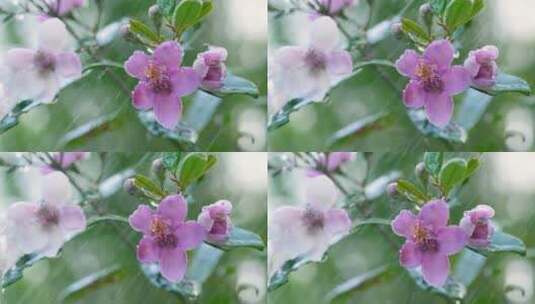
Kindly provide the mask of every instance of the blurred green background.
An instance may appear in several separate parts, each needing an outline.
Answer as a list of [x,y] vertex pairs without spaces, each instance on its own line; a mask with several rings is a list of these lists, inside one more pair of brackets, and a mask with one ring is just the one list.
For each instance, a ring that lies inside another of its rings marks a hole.
[[[186,54],[185,65],[191,65],[197,52],[204,50],[206,44],[224,46],[229,50],[228,67],[234,74],[253,81],[260,89],[260,98],[255,99],[241,95],[229,96],[225,98],[208,125],[200,134],[198,144],[203,150],[218,151],[264,151],[266,144],[265,132],[266,110],[266,75],[267,21],[266,0],[214,0],[215,9],[204,23],[199,36],[194,42],[192,51]],[[114,151],[164,151],[176,149],[176,145],[168,140],[150,135],[139,121],[129,97],[120,90],[110,77],[98,70],[90,74],[87,78],[68,87],[59,94],[59,103],[49,106],[42,106],[21,117],[21,124],[0,136],[0,149],[4,151],[33,151],[66,149],[60,144],[60,140],[65,133],[85,124],[90,121],[121,109],[117,122],[110,128],[94,136],[90,136],[79,143],[65,147],[71,150]],[[149,23],[147,9],[157,1],[153,0],[134,1],[128,0],[101,1],[104,6],[102,24],[107,25],[127,17],[137,18]],[[29,44],[26,37],[31,37],[35,32],[36,23],[33,17],[19,16],[0,26],[0,51],[5,51],[12,47]],[[107,59],[122,63],[140,46],[129,43],[119,37],[99,52]],[[95,0],[88,0],[89,6],[76,11],[87,24],[92,24],[96,17]],[[133,89],[137,82],[119,69],[115,73]],[[191,103],[191,96],[184,99],[185,112]],[[1,0],[0,4],[8,2],[13,0]]]
[[[535,162],[535,153],[487,153],[482,155],[480,168],[459,193],[458,204],[450,209],[450,224],[457,224],[462,217],[463,211],[471,209],[479,204],[489,204],[497,211],[493,223],[505,232],[522,239],[528,249],[527,257],[509,253],[500,253],[490,256],[479,274],[469,286],[465,299],[462,303],[504,303],[526,304],[535,302],[534,290],[535,286],[535,237],[532,232],[535,227],[535,190],[533,184],[535,169],[527,164]],[[368,281],[359,288],[336,299],[333,303],[372,303],[389,304],[408,303],[412,304],[443,303],[456,303],[419,288],[404,269],[398,266],[398,251],[400,247],[393,248],[377,230],[368,225],[331,247],[325,262],[309,264],[290,274],[289,283],[269,293],[269,303],[279,304],[288,303],[322,303],[328,292],[345,281],[366,273],[383,265],[394,266],[389,274],[381,279]],[[393,171],[400,171],[402,177],[417,183],[413,172],[416,164],[422,160],[422,153],[373,153],[370,157],[371,165],[367,184]],[[269,180],[268,214],[280,206],[303,203],[297,199],[296,190],[303,178],[296,180],[297,173],[283,173]],[[393,219],[401,209],[408,208],[408,202],[389,199],[383,195],[369,203],[373,217]],[[362,179],[365,174],[365,163],[363,154],[359,153],[355,161],[342,168],[352,179]],[[403,239],[394,235],[386,225],[385,231],[392,240],[401,246]],[[476,156],[468,153],[445,153],[445,158]],[[458,253],[451,261],[451,270],[455,269],[460,258]],[[471,265],[460,271],[466,280]],[[355,185],[345,183],[347,189],[355,189]]]
[[[408,81],[394,70],[386,67],[367,67],[361,73],[331,92],[330,103],[308,106],[292,114],[289,124],[269,133],[270,151],[322,151],[328,150],[367,151],[420,151],[424,150],[465,151],[529,151],[534,149],[533,135],[535,129],[533,108],[535,98],[516,94],[505,94],[494,98],[481,120],[469,132],[466,144],[446,144],[442,141],[423,136],[414,126],[408,117],[399,92],[393,89],[392,84],[400,91]],[[486,7],[474,20],[460,40],[462,46],[461,55],[455,62],[461,64],[469,51],[489,44],[498,46],[501,53],[498,62],[500,69],[507,73],[521,77],[533,86],[535,82],[535,20],[531,13],[535,8],[535,2],[524,0],[485,0]],[[295,45],[307,31],[308,18],[301,13],[275,19],[270,13],[269,22],[270,54],[281,45]],[[366,116],[381,112],[393,113],[391,122],[379,128],[366,131],[332,147],[327,146],[328,138],[343,127]],[[408,39],[398,40],[391,36],[369,48],[375,58],[395,61],[406,48],[414,48]],[[371,23],[372,27],[387,19],[394,17],[409,1],[372,0],[373,6]],[[362,0],[349,14],[357,16],[357,21],[362,24],[368,12],[367,1]],[[417,20],[419,6],[427,1],[417,0],[403,16]],[[464,95],[457,95],[456,100],[456,110],[460,108]],[[392,80],[391,85],[380,75],[379,71]]]
[[[42,260],[24,272],[24,278],[4,290],[0,303],[18,304],[59,303],[58,296],[70,284],[88,275],[117,264],[128,272],[122,280],[95,289],[74,303],[182,303],[176,296],[153,286],[141,272],[136,257],[135,246],[141,236],[127,225],[100,224],[67,243],[59,258]],[[188,214],[188,219],[196,219],[201,207],[221,199],[229,199],[233,204],[232,220],[235,225],[253,232],[266,239],[267,191],[266,153],[217,153],[218,163],[191,192],[192,198]],[[202,287],[202,292],[198,303],[265,303],[265,253],[252,249],[235,249],[225,253],[213,273]],[[7,175],[5,168],[0,170],[0,211],[16,201],[35,199],[39,197],[39,181],[41,176],[37,168],[27,167]],[[103,176],[108,177],[128,168],[134,169],[137,173],[149,176],[152,160],[159,157],[161,153],[142,154],[108,153]],[[127,216],[141,204],[147,202],[128,195],[120,188],[116,194],[98,203],[98,207],[105,213]],[[93,152],[90,159],[79,163],[80,170],[92,177],[98,176],[100,168],[99,157]],[[11,161],[17,161],[15,153],[2,153],[0,157]],[[91,217],[93,212],[89,207],[85,213]],[[197,251],[190,251],[190,267],[192,254]]]

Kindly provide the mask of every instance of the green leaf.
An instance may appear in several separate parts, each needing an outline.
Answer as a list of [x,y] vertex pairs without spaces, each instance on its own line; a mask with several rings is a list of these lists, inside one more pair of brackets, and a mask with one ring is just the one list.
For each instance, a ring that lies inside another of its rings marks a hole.
[[99,224],[110,222],[122,223],[128,225],[129,225],[129,223],[128,218],[122,216],[116,215],[106,215],[102,216],[98,216],[90,218],[87,222],[87,225],[86,230],[90,229]]
[[485,93],[483,93],[474,89],[470,88],[467,92],[463,100],[457,113],[456,120],[458,124],[467,130],[472,129],[481,119],[485,113],[486,109],[490,104],[492,100],[492,97]]
[[476,158],[470,158],[467,163],[466,170],[465,179],[466,179],[472,176],[479,167],[480,165],[480,160]]
[[382,129],[390,125],[392,121],[392,117],[391,113],[379,113],[366,116],[361,118],[353,122],[341,129],[337,131],[331,136],[327,139],[327,145],[330,147],[336,144],[340,144],[364,136],[372,131]]
[[384,282],[388,274],[389,274],[387,265],[385,265],[360,274],[338,285],[326,294],[326,302],[329,303],[340,297],[356,291],[361,291],[366,289],[370,287]]
[[467,23],[472,19],[473,15],[473,6],[471,0],[452,0],[447,7],[444,18],[448,28],[451,32],[455,31],[458,27],[463,25]]
[[462,300],[466,295],[467,291],[465,285],[464,285],[450,277],[449,276],[444,286],[440,287],[441,288],[434,287],[425,282],[423,278],[422,274],[419,270],[413,269],[407,269],[407,271],[418,287],[425,291],[440,295],[450,300]]
[[208,243],[214,246],[223,250],[229,250],[244,247],[251,248],[259,250],[263,250],[265,247],[264,243],[261,237],[254,233],[250,231],[236,227],[233,227],[231,231],[228,239],[223,242],[219,243]]
[[182,0],[176,7],[174,11],[173,18],[173,24],[177,32],[181,33],[189,27],[197,22],[200,16],[202,8],[202,2],[199,0]]
[[203,4],[202,5],[201,11],[199,15],[198,21],[200,21],[210,14],[213,11],[214,7],[212,0],[204,0]]
[[165,152],[163,158],[163,164],[166,169],[171,172],[175,174],[178,169],[178,165],[179,166],[182,155],[182,152]]
[[217,162],[217,158],[212,155],[204,153],[190,153],[183,159],[180,168],[179,181],[184,190],[191,184],[197,181],[206,174],[207,171]]
[[202,285],[209,277],[213,273],[217,266],[220,260],[223,255],[224,251],[214,247],[206,244],[202,244],[196,251],[192,261],[189,266],[187,275],[186,276],[187,279],[194,281]]
[[441,152],[426,152],[424,155],[424,164],[427,171],[433,176],[437,177],[439,174],[442,167],[443,159],[443,153]]
[[421,205],[422,204],[430,200],[430,198],[415,185],[409,181],[402,179],[401,179],[397,181],[397,192],[404,196],[411,201],[415,202]]
[[469,247],[470,249],[483,255],[487,256],[493,253],[497,253],[508,252],[516,253],[520,255],[525,256],[527,251],[526,247],[523,241],[518,238],[514,236],[501,231],[495,231],[492,236],[490,241],[490,245],[484,248],[476,247]]
[[350,234],[354,233],[358,231],[364,227],[372,225],[384,225],[388,226],[391,225],[391,220],[382,218],[369,218],[364,220],[360,221],[352,227]]
[[296,271],[301,267],[305,265],[314,262],[305,257],[296,257],[296,258],[286,261],[281,268],[274,273],[269,279],[268,287],[268,291],[272,291],[280,287],[288,282],[289,277],[290,273]]
[[441,17],[444,12],[445,8],[446,8],[447,0],[430,0],[429,4],[430,3],[433,13],[438,16]]
[[30,267],[40,260],[44,259],[44,257],[40,255],[36,254],[28,254],[23,256],[17,261],[16,265],[7,271],[4,275],[1,281],[3,289],[13,284],[19,280],[23,278],[23,273],[25,269]]
[[9,114],[0,119],[0,135],[6,132],[10,129],[18,125],[20,116],[41,105],[43,103],[27,100],[19,103],[15,106]]
[[66,287],[59,295],[60,302],[65,303],[70,303],[82,300],[86,296],[100,288],[105,287],[118,282],[125,278],[126,273],[124,269],[117,265],[116,265],[97,272],[93,273],[78,280]]
[[440,185],[443,190],[445,195],[447,196],[450,190],[455,186],[465,180],[466,176],[467,168],[467,164],[465,160],[458,158],[454,158],[445,163],[441,170],[439,175],[439,179]]
[[486,257],[467,249],[463,249],[458,259],[453,272],[452,277],[461,283],[465,286],[469,287],[471,283],[475,280],[483,268],[486,262]]
[[244,78],[235,75],[231,73],[227,73],[226,77],[224,78],[222,87],[218,89],[214,90],[204,90],[221,97],[228,95],[242,94],[250,96],[256,99],[259,95],[259,91],[257,86],[252,82]]
[[120,115],[120,110],[113,113],[102,117],[99,117],[92,120],[70,131],[63,135],[59,142],[60,146],[65,147],[80,146],[86,143],[87,141],[102,135],[113,130],[117,129],[122,126],[123,122]]
[[186,125],[194,130],[199,133],[209,124],[221,103],[222,99],[221,98],[205,92],[200,90],[195,93],[192,102],[188,108],[183,121]]
[[425,112],[422,110],[409,110],[408,113],[410,118],[413,122],[416,127],[423,135],[446,140],[453,143],[465,143],[467,139],[467,135],[466,130],[454,122],[453,121],[443,128],[439,128],[433,125],[427,120]]
[[529,84],[525,80],[521,78],[516,76],[498,72],[496,83],[492,87],[488,88],[478,87],[473,88],[489,95],[494,96],[504,93],[519,93],[527,96],[531,95],[531,88]]
[[403,17],[401,24],[401,30],[411,38],[411,40],[420,44],[426,44],[431,41],[431,38],[425,29],[420,25],[416,22],[410,19],[404,18]]
[[174,130],[167,129],[162,126],[157,122],[153,111],[139,111],[138,116],[141,122],[149,132],[153,135],[157,137],[161,137],[169,139],[175,143],[176,143],[180,150],[185,151],[197,151],[201,149],[196,144],[198,137],[198,133],[191,128],[187,127],[180,123],[176,126]]
[[164,278],[161,274],[158,264],[140,264],[141,269],[143,273],[149,280],[153,285],[166,291],[178,296],[187,301],[196,301],[200,294],[201,287],[198,282],[185,279],[176,283],[173,283]]
[[165,16],[169,17],[173,14],[177,0],[157,0],[156,2],[159,7],[161,11]]
[[156,33],[150,29],[151,28],[141,21],[136,19],[131,19],[129,23],[129,31],[134,35],[143,41],[154,44],[158,44],[163,41],[162,40],[160,36]]
[[281,110],[272,115],[268,124],[268,131],[272,131],[277,129],[289,123],[290,118],[290,114],[294,113],[305,106],[314,103],[310,100],[298,99],[294,99],[289,101],[283,106]]
[[163,190],[155,183],[147,177],[142,175],[136,175],[134,178],[134,184],[138,189],[142,191],[143,194],[149,198],[154,200],[159,201],[166,197],[167,195],[164,190]]
[[472,18],[474,17],[481,12],[482,8],[483,9],[485,5],[484,1],[486,0],[473,0],[472,11]]

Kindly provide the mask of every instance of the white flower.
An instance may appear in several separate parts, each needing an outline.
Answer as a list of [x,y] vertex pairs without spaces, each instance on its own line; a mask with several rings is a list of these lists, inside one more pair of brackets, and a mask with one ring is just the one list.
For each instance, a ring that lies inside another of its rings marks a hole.
[[330,180],[325,175],[307,179],[307,198],[304,206],[299,207],[291,206],[285,206],[277,209],[269,216],[269,266],[271,274],[281,268],[286,261],[299,257],[314,261],[321,261],[325,253],[330,246],[338,241],[350,231],[351,223],[349,216],[345,210],[334,206],[338,195],[338,191]]
[[42,199],[39,203],[29,202],[19,202],[12,205],[8,208],[8,215],[7,234],[9,238],[21,252],[25,254],[38,253],[48,257],[54,257],[66,241],[85,229],[86,223],[85,215],[80,207],[71,203],[71,186],[66,176],[59,172],[53,172],[43,177],[42,194]]
[[13,104],[12,100],[7,94],[5,87],[1,82],[0,84],[0,120],[6,116],[12,109],[14,105]]
[[5,71],[1,80],[9,91],[10,97],[17,101],[32,100],[47,103],[53,102],[54,98],[60,89],[81,76],[81,72],[82,68],[79,56],[70,48],[69,35],[64,24],[58,18],[51,18],[41,23],[37,29],[38,35],[38,40],[36,48],[32,49],[26,48],[17,48],[11,49],[4,55]]
[[13,267],[17,261],[22,255],[18,249],[9,242],[6,232],[7,225],[7,220],[5,214],[0,214],[0,278],[4,275],[6,271]]
[[277,95],[283,95],[288,100],[299,98],[321,102],[325,97],[331,86],[352,73],[352,56],[340,46],[340,35],[335,21],[329,17],[323,16],[313,21],[310,26],[310,38],[307,46],[286,46],[277,50],[274,55],[270,73],[273,78],[274,89]]

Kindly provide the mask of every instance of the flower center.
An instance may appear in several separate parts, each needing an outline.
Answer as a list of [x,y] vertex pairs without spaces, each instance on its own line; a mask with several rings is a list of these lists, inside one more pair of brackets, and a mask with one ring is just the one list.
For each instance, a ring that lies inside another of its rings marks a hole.
[[475,239],[487,239],[488,237],[488,225],[486,221],[478,221],[475,226],[475,228],[473,232],[471,237]]
[[45,73],[50,72],[55,70],[56,61],[54,55],[41,50],[37,51],[34,58],[34,62],[38,69],[41,73]]
[[489,79],[493,78],[493,68],[491,64],[485,63],[486,64],[482,64],[480,68],[476,77],[474,78],[479,79]]
[[444,84],[440,76],[436,71],[436,67],[434,65],[430,65],[424,62],[419,62],[416,71],[416,75],[420,80],[423,86],[424,90],[429,93],[434,93],[443,92]]
[[307,207],[303,216],[303,220],[304,224],[309,232],[313,233],[324,228],[324,217],[323,213],[314,209],[310,207]]
[[145,75],[148,79],[149,83],[149,87],[157,94],[170,94],[172,91],[172,84],[166,71],[164,67],[156,65],[151,63],[145,71]]
[[39,222],[43,227],[48,228],[59,224],[59,209],[49,204],[44,203],[38,208],[37,213],[37,217]]
[[312,72],[318,72],[326,69],[326,55],[321,52],[313,49],[309,49],[305,56],[305,61],[306,63],[309,67]]
[[437,240],[433,236],[431,232],[418,222],[415,226],[412,232],[412,236],[414,240],[422,251],[429,252],[436,252],[439,248],[439,244]]
[[160,248],[167,248],[172,249],[177,247],[178,240],[174,234],[170,232],[169,225],[162,219],[157,217],[152,220],[150,229],[152,234],[155,238],[157,243]]

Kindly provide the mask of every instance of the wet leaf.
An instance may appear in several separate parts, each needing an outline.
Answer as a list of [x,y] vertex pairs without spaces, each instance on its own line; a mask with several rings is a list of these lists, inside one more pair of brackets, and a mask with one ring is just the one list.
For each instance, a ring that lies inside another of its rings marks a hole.
[[519,77],[499,72],[496,79],[496,83],[491,88],[474,87],[474,89],[478,90],[484,93],[494,96],[504,93],[519,93],[527,96],[531,95],[531,88],[529,84],[523,79]]
[[177,126],[174,130],[172,130],[162,127],[156,120],[153,111],[139,111],[138,116],[140,120],[147,130],[153,135],[157,137],[163,137],[171,140],[176,143],[180,150],[185,151],[195,151],[202,150],[196,144],[198,137],[198,133],[194,130],[180,123]]
[[374,130],[379,130],[384,128],[390,124],[392,116],[390,113],[377,113],[359,119],[353,122],[341,129],[335,132],[327,141],[329,147],[346,141],[355,139],[365,135]]
[[198,133],[201,133],[204,128],[209,124],[221,103],[221,98],[208,93],[202,91],[198,91],[193,97],[193,101],[190,104],[188,108],[185,116],[183,120],[185,124],[194,130]]
[[44,257],[40,255],[36,254],[29,254],[23,256],[17,261],[16,265],[7,271],[4,275],[2,281],[1,279],[2,284],[2,288],[5,288],[15,283],[19,280],[23,278],[23,273],[25,269],[30,267],[40,260],[44,259]]
[[518,238],[514,236],[501,231],[495,231],[491,237],[491,241],[489,246],[484,248],[472,247],[468,247],[472,250],[483,255],[487,256],[493,253],[505,253],[509,252],[514,253],[525,256],[527,251],[524,242]]
[[416,127],[423,135],[446,140],[453,143],[465,143],[467,139],[467,133],[465,129],[452,121],[448,125],[443,128],[439,128],[431,124],[427,119],[424,110],[409,110],[408,112],[409,116],[413,122]]
[[126,273],[124,269],[117,265],[116,265],[88,275],[76,281],[65,288],[60,294],[59,298],[61,303],[70,303],[79,301],[90,294],[100,288],[106,287],[120,281],[125,277]]
[[165,168],[169,171],[175,174],[178,169],[182,155],[182,152],[168,152],[164,154],[163,159],[163,163]]
[[417,203],[421,205],[422,204],[430,200],[430,198],[422,191],[415,185],[411,182],[403,179],[401,179],[397,181],[397,192],[404,196],[409,200]]
[[474,127],[481,119],[484,115],[487,108],[490,104],[492,100],[492,96],[481,92],[474,89],[469,89],[466,94],[460,106],[460,108],[457,112],[456,120],[458,124],[468,131]]
[[18,125],[20,116],[41,105],[42,103],[29,100],[21,102],[17,104],[9,114],[0,119],[0,135],[4,133],[10,129]]
[[61,138],[59,142],[60,146],[64,147],[79,146],[85,144],[89,140],[116,129],[120,127],[123,122],[120,118],[119,111],[114,112],[114,113],[97,118],[88,122],[83,125],[76,128],[68,132]]
[[462,300],[466,295],[466,286],[450,277],[449,276],[443,287],[434,287],[425,282],[422,275],[420,271],[415,269],[407,269],[409,276],[413,279],[417,286],[426,291],[440,295],[448,299],[453,300]]
[[237,227],[233,227],[230,233],[229,237],[226,241],[219,243],[209,243],[212,245],[223,250],[229,250],[237,248],[251,248],[259,250],[264,250],[265,247],[264,242],[260,236],[250,231]]
[[463,249],[458,259],[453,272],[452,277],[466,286],[469,287],[471,283],[475,280],[483,268],[486,262],[486,257],[471,250]]
[[177,0],[157,0],[156,2],[159,7],[161,11],[165,16],[169,17],[173,14]]
[[283,108],[273,115],[270,119],[268,126],[268,131],[272,131],[277,129],[289,123],[290,118],[290,114],[295,112],[307,105],[313,103],[313,101],[301,99],[294,99],[287,102],[283,107]]
[[296,257],[296,258],[286,261],[281,268],[274,273],[269,279],[268,287],[268,291],[272,291],[280,287],[288,282],[289,277],[290,273],[296,271],[301,267],[305,265],[314,262],[309,259],[305,257]]
[[224,251],[214,247],[206,244],[202,244],[196,251],[194,256],[189,266],[187,276],[186,274],[187,279],[198,282],[201,285],[206,281],[215,270],[220,260],[223,255]]
[[205,90],[208,92],[216,95],[220,97],[228,95],[241,94],[250,96],[256,99],[259,95],[258,87],[252,82],[244,78],[235,75],[231,73],[228,73],[223,81],[223,86],[216,90]]
[[446,0],[430,0],[429,2],[431,6],[432,10],[434,14],[440,17],[443,14],[446,7],[446,5],[448,1]]
[[326,302],[329,303],[338,298],[353,292],[360,291],[364,290],[374,285],[384,282],[384,281],[389,273],[388,270],[389,269],[387,265],[384,265],[366,272],[358,274],[358,275],[338,285],[326,294]]
[[443,159],[443,153],[441,152],[426,152],[424,155],[424,164],[426,169],[430,174],[434,176],[438,176],[440,171],[442,167]]
[[158,264],[141,264],[140,266],[143,273],[149,280],[153,285],[157,287],[167,291],[185,300],[190,301],[195,301],[200,294],[200,286],[198,282],[185,279],[176,283],[173,283],[164,278],[160,273],[160,269]]

